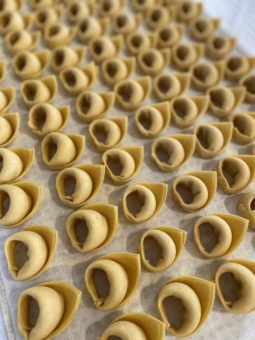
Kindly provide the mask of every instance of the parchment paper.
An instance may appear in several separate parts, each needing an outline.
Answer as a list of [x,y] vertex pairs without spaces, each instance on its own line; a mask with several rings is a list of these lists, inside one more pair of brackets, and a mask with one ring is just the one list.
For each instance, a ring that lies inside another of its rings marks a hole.
[[[94,340],[98,338],[109,323],[120,314],[130,312],[145,312],[159,318],[158,312],[156,308],[156,298],[160,289],[169,279],[178,275],[195,275],[212,281],[216,270],[226,259],[208,260],[201,257],[194,243],[192,233],[195,222],[199,216],[217,212],[238,213],[236,206],[241,194],[230,196],[225,195],[219,188],[217,194],[212,203],[205,209],[198,213],[188,214],[181,211],[172,201],[170,193],[173,179],[182,174],[195,170],[210,170],[215,168],[217,160],[227,155],[250,153],[252,145],[241,146],[231,142],[227,149],[211,160],[203,160],[196,155],[179,170],[172,173],[161,173],[149,157],[152,140],[143,139],[134,128],[134,113],[126,113],[115,106],[107,116],[122,116],[127,115],[129,120],[129,127],[127,135],[124,139],[122,145],[144,145],[145,151],[144,163],[138,175],[129,184],[141,181],[161,181],[169,184],[169,190],[166,202],[157,217],[147,223],[136,225],[129,224],[123,215],[119,205],[119,229],[116,236],[110,245],[99,251],[87,254],[82,254],[73,250],[66,233],[65,220],[72,210],[64,206],[58,199],[55,188],[55,180],[57,172],[49,170],[42,162],[40,146],[41,140],[32,134],[27,125],[27,116],[28,110],[21,99],[19,90],[21,82],[14,75],[11,64],[11,60],[1,44],[1,56],[9,61],[8,66],[8,74],[1,87],[15,86],[17,90],[16,102],[11,108],[9,112],[19,111],[22,121],[20,131],[12,146],[35,147],[35,159],[32,168],[22,181],[28,181],[35,182],[43,186],[43,198],[39,209],[33,218],[24,225],[41,224],[56,228],[59,234],[59,242],[54,260],[48,271],[35,280],[26,282],[15,282],[11,277],[7,269],[3,248],[6,237],[22,228],[0,230],[1,291],[1,305],[9,339],[21,339],[17,329],[17,302],[19,295],[23,290],[40,282],[51,280],[63,280],[72,284],[82,291],[82,299],[77,313],[71,325],[56,338],[63,340]],[[181,228],[188,233],[185,248],[176,264],[168,270],[162,273],[150,273],[143,269],[138,290],[128,305],[113,312],[97,311],[84,285],[84,271],[87,265],[100,256],[107,253],[119,251],[137,252],[138,241],[144,231],[159,225],[167,225]],[[205,324],[192,338],[197,340],[208,339],[228,340],[233,339],[239,340],[243,339],[250,340],[254,339],[254,327],[255,317],[254,313],[243,316],[227,313],[216,298],[213,310]],[[85,151],[78,163],[90,162],[101,163],[101,155],[91,144],[89,140],[88,127],[77,118],[75,110],[75,98],[68,96],[59,84],[59,91],[54,103],[57,107],[61,105],[70,105],[72,110],[71,118],[64,132],[85,134],[87,138]],[[109,203],[118,205],[126,185],[117,188],[106,178],[102,188],[97,196],[91,203]],[[249,229],[243,242],[228,258],[245,258],[254,260],[255,242],[254,232]],[[161,136],[177,133],[191,133],[194,127],[204,122],[217,121],[208,111],[204,116],[200,117],[192,127],[184,130],[176,129],[172,123]],[[98,80],[93,90],[97,91],[107,90]],[[244,105],[245,110],[252,110],[252,105]],[[145,104],[153,102],[154,98],[150,97]],[[83,65],[89,61],[88,53]],[[254,185],[248,188],[245,192],[255,188]],[[73,42],[72,46],[81,46],[77,43]],[[189,90],[187,94],[197,93]],[[51,72],[49,67],[45,75]],[[141,75],[138,71],[134,77]],[[46,47],[41,43],[41,49]],[[171,71],[170,66],[165,71]],[[167,339],[174,339],[168,335]]]

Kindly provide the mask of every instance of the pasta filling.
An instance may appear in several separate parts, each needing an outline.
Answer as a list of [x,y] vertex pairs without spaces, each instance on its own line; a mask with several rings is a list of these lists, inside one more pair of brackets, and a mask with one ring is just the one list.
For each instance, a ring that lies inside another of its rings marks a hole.
[[119,156],[117,155],[109,155],[107,158],[107,165],[110,169],[112,173],[116,176],[120,176],[123,170],[123,165]]
[[10,207],[10,196],[4,191],[0,191],[0,218],[2,218],[7,214]]
[[233,161],[229,160],[224,160],[222,166],[222,172],[224,176],[227,181],[229,186],[232,187],[236,184],[240,169],[240,165],[237,163]]
[[130,213],[135,216],[136,215],[140,213],[142,211],[145,204],[145,195],[144,193],[139,191],[140,190],[135,190],[128,194],[126,198],[127,207]]
[[97,305],[101,306],[104,304],[104,300],[109,296],[110,292],[110,283],[107,276],[106,272],[103,270],[95,268],[94,270],[93,268],[92,277],[93,283],[99,300],[99,304]]
[[240,133],[247,136],[252,137],[254,133],[254,119],[249,117],[248,115],[247,117],[244,115],[237,115],[237,116],[233,118],[233,121],[234,127],[238,129],[239,133]]
[[159,35],[160,39],[164,41],[164,42],[171,41],[173,37],[173,33],[171,29],[167,28],[162,29],[159,33]]
[[50,137],[46,145],[46,154],[49,162],[53,157],[54,157],[57,151],[58,147],[57,143]]
[[78,218],[73,220],[72,226],[74,233],[73,233],[76,240],[79,246],[82,248],[83,244],[86,242],[89,232],[89,230],[87,224],[85,220],[79,219]]
[[149,110],[145,111],[143,111],[139,116],[139,122],[145,130],[150,130],[153,122],[153,116]]
[[75,86],[75,85],[77,81],[75,74],[75,73],[70,70],[68,70],[64,72],[63,75],[65,82],[71,87]]
[[31,83],[33,84],[26,84],[24,87],[24,93],[28,100],[30,101],[34,101],[35,98],[37,94],[38,90],[38,86],[39,85]]
[[23,318],[24,325],[27,332],[30,333],[32,329],[36,326],[37,320],[39,319],[40,311],[39,305],[38,303],[32,296],[26,295],[27,296],[23,297],[23,305],[25,310],[27,310],[27,313],[24,313]]
[[95,136],[98,142],[105,144],[108,138],[108,132],[104,124],[101,124],[99,123],[94,126],[93,133]]
[[244,81],[243,84],[246,88],[249,93],[254,94],[255,94],[255,77],[250,77]]
[[251,211],[255,211],[255,198],[251,201],[250,206]]
[[227,63],[227,68],[232,71],[236,71],[241,68],[243,64],[243,60],[241,58],[237,57],[232,57]]
[[186,100],[183,98],[179,99],[176,99],[173,104],[173,108],[175,112],[175,114],[184,120],[187,120],[192,114],[192,108],[190,102]]
[[143,43],[143,37],[140,35],[136,35],[132,37],[131,41],[132,45],[136,48],[139,48]]

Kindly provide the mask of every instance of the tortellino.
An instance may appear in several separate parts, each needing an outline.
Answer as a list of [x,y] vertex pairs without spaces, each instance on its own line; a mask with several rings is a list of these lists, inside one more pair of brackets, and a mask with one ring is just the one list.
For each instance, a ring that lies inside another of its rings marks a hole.
[[159,168],[161,170],[165,172],[169,172],[177,169],[183,165],[191,158],[196,146],[196,139],[195,135],[185,134],[176,134],[178,135],[173,135],[162,137],[154,141],[151,147],[151,156],[153,160]]
[[19,30],[26,29],[30,28],[30,27],[32,23],[32,17],[31,15],[23,16],[18,12],[14,10],[5,10],[7,11],[0,12],[0,33],[5,34],[12,32],[14,30]]
[[57,93],[58,88],[58,84],[55,76],[52,75],[39,79],[31,80],[25,80],[21,85],[21,89],[20,89],[23,100],[28,107],[30,107],[36,104],[45,102],[50,103],[53,101]]
[[126,44],[129,52],[133,55],[137,55],[137,54],[147,50],[147,49],[156,47],[157,41],[157,36],[154,34],[147,34],[140,32],[136,32],[129,34],[126,39]]
[[195,130],[194,133],[196,137],[196,150],[199,155],[204,158],[209,158],[213,157],[225,149],[229,143],[232,137],[233,125],[231,122],[219,122],[215,123],[211,123],[199,125]]
[[137,129],[144,137],[149,138],[158,136],[162,132],[170,125],[171,116],[169,102],[165,101],[165,102],[158,103],[141,107],[135,113],[135,125]]
[[199,17],[198,18],[192,21],[189,26],[189,32],[192,38],[198,41],[204,42],[208,40],[220,26],[220,20],[219,18],[211,19],[207,19]]
[[216,168],[218,177],[218,181],[223,191],[227,194],[231,194],[236,193],[241,191],[245,188],[251,183],[254,178],[255,174],[255,155],[239,155],[237,156],[228,156],[218,161]]
[[237,40],[236,38],[223,36],[224,35],[215,35],[209,39],[206,48],[206,52],[208,57],[214,60],[219,60],[224,58],[235,48]]
[[205,91],[212,87],[217,85],[222,79],[225,71],[225,63],[221,62],[217,62],[213,63],[205,62],[204,61],[196,64],[191,68],[191,82],[193,86],[197,89],[201,91]]
[[180,25],[167,25],[159,28],[157,32],[158,47],[161,48],[171,47],[171,48],[178,44],[181,40],[183,36],[184,32],[184,28],[183,25],[178,24]]
[[243,195],[239,201],[237,206],[240,213],[243,217],[249,220],[249,226],[254,229],[255,229],[255,191],[251,191]]
[[17,281],[34,279],[44,273],[52,262],[56,249],[58,237],[58,233],[55,229],[40,225],[31,225],[33,226],[26,227],[20,231],[13,234],[6,239],[5,244],[5,254],[9,271],[14,280],[19,280]]
[[13,11],[19,11],[21,8],[23,4],[23,1],[21,0],[2,0],[1,3],[1,5],[0,12]]
[[138,64],[142,72],[147,75],[154,76],[155,76],[162,72],[165,67],[169,65],[170,59],[170,50],[165,48],[165,49],[160,50],[153,48],[151,48],[138,54],[137,59]]
[[172,99],[170,104],[171,116],[175,124],[180,128],[185,128],[190,126],[195,123],[197,119],[205,113],[209,105],[209,96],[187,96],[183,95]]
[[90,89],[94,84],[97,78],[97,72],[98,70],[96,65],[92,62],[81,69],[81,68],[71,66],[66,68],[60,72],[59,77],[60,80],[63,86],[68,93],[72,95],[76,96],[82,92],[83,91]]
[[112,181],[116,185],[120,185],[125,183],[131,180],[139,171],[143,163],[144,155],[144,151],[143,146],[128,146],[126,147],[113,148],[104,152],[102,156],[102,161],[106,168],[106,174]]
[[102,63],[101,68],[102,77],[105,84],[112,86],[116,85],[118,82],[127,79],[134,72],[136,61],[136,59],[132,57],[128,57],[130,58],[112,58],[108,59]]
[[159,75],[154,79],[153,86],[153,90],[154,94],[158,99],[163,100],[169,100],[182,94],[187,90],[190,84],[190,74],[188,73],[174,73],[176,74],[168,73],[164,73]]
[[0,159],[1,163],[0,176],[0,184],[5,184],[15,182],[22,178],[29,170],[31,168],[34,156],[34,149],[24,148],[19,147],[9,149],[0,147]]
[[166,330],[170,332],[171,335],[178,337],[183,337],[190,336],[196,332],[205,322],[211,311],[214,303],[215,295],[215,284],[207,280],[193,276],[181,276],[173,279],[161,288],[157,301],[157,306],[162,319],[166,325]]
[[99,0],[98,5],[98,12],[99,16],[104,17],[114,17],[120,13],[126,2],[126,0]]
[[157,182],[142,182],[140,183],[132,184],[126,189],[121,200],[123,211],[126,218],[132,223],[140,223],[145,222],[151,219],[157,215],[162,207],[165,201],[167,193],[168,185],[163,183]]
[[76,134],[72,134],[66,135],[62,133],[56,132],[51,132],[44,137],[41,144],[42,157],[44,162],[49,168],[54,169],[62,169],[68,167],[72,165],[81,157],[85,147],[85,136]]
[[143,77],[134,79],[128,79],[121,81],[115,85],[114,89],[116,96],[116,101],[123,110],[130,111],[137,109],[147,98],[150,94],[151,90],[151,78],[147,76]]
[[58,174],[56,178],[56,187],[58,195],[60,199],[64,204],[73,208],[82,206],[97,195],[102,186],[105,174],[105,166],[96,164],[82,164],[75,167],[71,167],[63,169]]
[[66,45],[70,44],[75,34],[75,28],[71,27],[71,28],[60,22],[54,22],[46,25],[43,32],[43,37],[46,44],[51,48],[63,45]]
[[52,7],[47,7],[40,9],[37,10],[35,14],[34,20],[34,24],[38,29],[42,29],[47,25],[55,22],[61,19],[62,15],[62,10],[60,6],[58,7],[56,6]]
[[103,117],[112,107],[115,100],[115,92],[98,92],[100,93],[89,91],[84,91],[77,97],[76,104],[76,111],[78,116],[83,122],[88,123],[96,119]]
[[110,23],[108,18],[98,19],[94,17],[89,16],[89,17],[83,19],[78,22],[76,35],[79,41],[80,42],[85,44],[89,43],[92,39],[97,38],[103,35],[108,31],[109,25]]
[[176,46],[174,46],[172,50],[172,61],[174,65],[174,66],[183,71],[186,71],[196,63],[197,63],[203,54],[204,50],[204,46],[201,44],[191,44],[183,43]]
[[175,18],[175,13],[174,8],[170,7],[165,7],[159,4],[150,7],[146,10],[145,15],[145,22],[147,26],[150,30],[154,30],[166,25],[167,24],[171,23]]
[[236,142],[240,144],[246,144],[251,142],[255,140],[255,114],[251,112],[240,112],[230,117],[230,118],[233,123],[233,137]]
[[148,314],[142,313],[131,313],[129,314],[124,314],[112,321],[110,325],[106,329],[102,335],[98,340],[107,340],[113,337],[119,337],[127,339],[131,339],[130,336],[136,340],[165,340],[165,324]]
[[19,113],[7,113],[9,114],[4,114],[0,116],[0,147],[4,147],[8,145],[13,142],[16,137],[20,127],[20,118]]
[[240,86],[238,87],[214,87],[209,89],[208,94],[210,97],[210,103],[209,107],[212,112],[218,117],[224,117],[228,115],[232,112],[241,104],[244,99],[245,95],[245,88]]
[[137,288],[139,282],[141,270],[140,258],[140,254],[128,253],[123,252],[121,253],[111,253],[101,257],[94,261],[85,269],[85,283],[88,291],[97,309],[106,310],[112,310],[120,307],[128,303],[134,294]]
[[[75,287],[63,281],[50,281],[48,282],[44,282],[32,287],[26,289],[20,294],[18,302],[18,327],[20,332],[25,339],[38,340],[53,338],[63,331],[72,321],[78,309],[82,292]],[[39,308],[38,314],[35,308],[36,304]]]
[[255,103],[255,77],[252,73],[251,75],[246,76],[241,79],[240,84],[240,85],[245,87],[245,101],[246,101],[250,103]]
[[95,7],[93,3],[94,2],[82,2],[79,0],[72,0],[67,2],[66,7],[67,15],[68,19],[71,23],[75,23],[79,22],[84,18],[90,17],[90,16],[94,15],[95,11]]
[[39,31],[35,31],[31,33],[26,30],[19,29],[15,29],[6,34],[6,35],[4,39],[6,49],[7,49],[9,53],[14,54],[25,50],[28,51],[34,50],[37,46],[39,42],[41,34]]
[[171,227],[164,226],[160,226],[155,228],[148,230],[142,235],[139,245],[140,252],[141,258],[142,263],[146,269],[152,272],[161,272],[166,270],[170,268],[176,261],[180,255],[185,243],[187,233],[179,229]]
[[19,182],[14,184],[4,184],[0,185],[0,224],[6,227],[10,228],[18,226],[22,224],[32,217],[39,207],[41,199],[42,191],[42,187],[34,183],[26,182]]
[[81,63],[84,58],[85,52],[84,48],[80,48],[72,49],[71,47],[67,46],[59,46],[61,47],[57,47],[52,51],[51,64],[53,71],[58,72],[62,71],[63,70],[68,67],[78,67]]
[[52,6],[53,5],[55,4],[53,3],[58,1],[52,0],[29,0],[29,5],[31,9],[36,10]]
[[12,87],[8,88],[0,88],[0,113],[1,115],[7,111],[8,111],[11,106],[14,102],[16,95],[16,88]]
[[113,18],[112,25],[112,29],[114,34],[121,34],[126,35],[132,33],[132,32],[137,30],[139,26],[141,21],[141,17],[138,13],[138,15],[132,15],[125,12],[118,14],[117,16]]
[[116,57],[119,53],[122,47],[123,43],[123,37],[120,35],[116,36],[114,36],[111,38],[106,36],[102,36],[94,38],[90,43],[89,41],[88,49],[91,56],[93,60],[97,63],[102,63],[105,59]]
[[118,225],[118,207],[113,205],[107,204],[97,204],[93,205],[87,205],[76,211],[70,214],[66,222],[66,227],[69,238],[73,248],[80,252],[86,252],[95,251],[100,249],[106,246],[111,242],[115,235],[117,231]]
[[92,143],[96,146],[99,151],[104,151],[116,146],[119,145],[126,134],[128,125],[128,117],[115,117],[113,118],[103,118],[94,120],[89,126],[89,132]]
[[174,180],[172,190],[172,196],[173,200],[183,211],[188,212],[195,212],[200,210],[206,207],[212,200],[216,193],[217,185],[217,173],[214,171],[196,171],[198,172],[193,172],[180,176]]
[[229,57],[226,61],[225,72],[225,78],[229,80],[236,81],[240,80],[243,76],[247,75],[255,66],[255,59],[254,57],[250,57],[235,55]]
[[254,262],[244,259],[234,259],[225,263],[219,267],[215,275],[215,281],[217,294],[223,306],[228,312],[232,313],[241,314],[245,314],[254,311],[255,305],[255,266]]
[[199,218],[195,225],[194,230],[194,240],[201,254],[208,258],[216,258],[228,255],[232,253],[241,243],[246,233],[248,226],[248,220],[243,218],[236,215],[221,213],[214,213],[216,214],[207,215]]
[[70,106],[64,106],[57,108],[50,104],[46,103],[38,103],[33,106],[29,111],[28,116],[28,126],[32,131],[32,132],[41,137],[46,135],[51,132],[58,132],[62,131],[65,127],[70,117]]
[[43,50],[36,52],[32,52],[22,51],[16,54],[14,58],[13,57],[13,62],[12,66],[15,73],[19,78],[24,79],[35,78],[40,77],[45,70],[49,63],[49,57],[50,59],[49,51],[45,50]]
[[158,3],[158,0],[131,0],[131,4],[133,8],[137,11],[139,11],[143,12],[150,8]]
[[203,10],[203,4],[200,2],[194,2],[190,0],[185,0],[180,2],[177,12],[177,17],[179,21],[183,22],[188,23],[199,17]]

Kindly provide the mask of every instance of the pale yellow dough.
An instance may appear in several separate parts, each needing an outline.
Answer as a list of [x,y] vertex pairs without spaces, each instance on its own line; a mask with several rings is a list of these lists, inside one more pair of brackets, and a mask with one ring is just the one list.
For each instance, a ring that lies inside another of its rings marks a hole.
[[255,140],[255,116],[253,113],[247,112],[240,112],[230,117],[230,118],[233,123],[233,137],[237,143],[242,144],[247,144]]
[[209,39],[207,43],[206,50],[208,57],[214,60],[219,60],[223,59],[235,48],[237,39],[232,37],[228,37],[224,36],[222,34],[220,35],[215,35]]
[[20,124],[20,118],[19,113],[9,113],[7,114],[2,114],[0,117],[0,147],[4,147],[10,144],[16,137],[19,130]]
[[110,38],[106,36],[100,36],[95,38],[89,42],[88,49],[93,60],[97,63],[101,63],[105,60],[109,58],[116,57],[120,51],[121,48],[123,43],[123,38],[120,34],[119,36],[115,36],[112,38]]
[[157,38],[155,34],[148,35],[141,32],[135,32],[130,34],[129,34],[126,39],[126,43],[129,51],[130,53],[135,55],[152,47],[155,47]]
[[76,32],[77,37],[81,43],[88,43],[93,39],[101,36],[105,34],[107,31],[110,23],[108,18],[98,19],[94,17],[90,16],[89,17],[82,19],[77,25],[77,34]]
[[194,87],[199,90],[204,91],[205,91],[212,87],[217,85],[223,77],[225,69],[225,65],[223,62],[213,63],[206,62],[202,61],[194,65],[191,69],[191,82]]
[[28,51],[35,49],[39,42],[41,34],[39,31],[35,31],[31,33],[26,30],[22,29],[18,30],[19,29],[13,29],[7,34],[6,35],[4,39],[6,48],[12,55],[25,50]]
[[158,47],[160,48],[173,47],[177,45],[180,41],[184,33],[184,29],[183,25],[170,25],[168,24],[164,26],[159,28],[157,32]]
[[57,108],[50,104],[46,103],[38,103],[33,106],[29,111],[28,116],[28,125],[31,130],[36,134],[40,136],[44,136],[50,132],[54,132],[61,131],[66,125],[69,119],[70,115],[70,107],[64,106]]
[[185,91],[186,91],[189,86],[190,82],[190,76],[188,73],[178,74],[163,73],[155,77],[153,85],[153,90],[156,97],[161,100],[169,100],[175,97],[179,96]]
[[49,51],[45,50],[42,50],[38,52],[27,52],[25,51],[17,53],[13,59],[13,68],[16,75],[22,79],[35,78],[41,76],[42,74],[45,70],[48,65],[49,61]]
[[198,17],[197,19],[193,20],[190,24],[190,30],[189,32],[192,38],[198,41],[204,42],[213,35],[213,34],[219,26],[220,24],[220,18],[210,19]]
[[85,49],[81,48],[74,49],[68,46],[60,46],[53,49],[51,59],[51,65],[52,69],[56,72],[59,72],[63,70],[68,67],[70,67],[79,66],[82,61],[84,57]]
[[47,45],[51,48],[58,46],[64,45],[68,45],[71,41],[73,38],[75,33],[75,29],[68,26],[60,22],[54,22],[46,25],[43,32],[43,37]]

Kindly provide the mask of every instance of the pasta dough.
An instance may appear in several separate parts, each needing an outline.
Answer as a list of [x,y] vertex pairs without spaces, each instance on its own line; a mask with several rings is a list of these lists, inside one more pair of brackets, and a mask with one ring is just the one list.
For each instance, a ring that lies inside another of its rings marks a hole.
[[234,140],[240,144],[246,144],[252,142],[255,138],[255,116],[253,113],[247,112],[241,112],[234,115],[230,118],[233,123],[233,136]]
[[43,37],[46,44],[51,48],[63,45],[68,45],[71,41],[73,38],[75,34],[75,29],[71,27],[71,28],[60,22],[52,22],[54,23],[50,23],[45,26],[44,31]]
[[124,12],[117,15],[117,16],[113,18],[112,25],[112,29],[114,34],[121,34],[125,35],[129,34],[134,31],[135,31],[139,28],[141,20],[141,16],[139,15],[132,15]]
[[67,9],[67,14],[68,18],[71,23],[76,23],[83,19],[93,15],[95,11],[95,7],[93,4],[93,2],[84,3],[79,1],[80,0],[72,0],[68,2],[67,1],[67,6],[66,11]]
[[17,53],[13,59],[13,68],[16,75],[21,79],[36,78],[42,75],[48,65],[49,61],[49,52],[46,50],[40,50],[42,51],[31,53],[33,52],[31,52],[24,51]]
[[182,25],[165,25],[167,26],[160,27],[157,32],[158,47],[160,48],[173,47],[177,45],[181,40],[183,36],[184,32],[184,26]]
[[38,103],[33,106],[29,111],[28,116],[28,125],[31,130],[37,135],[42,137],[46,135],[51,132],[56,132],[62,131],[65,127],[70,117],[70,106],[64,106],[57,108],[50,104],[46,103]]
[[120,13],[126,2],[126,0],[100,0],[98,6],[98,12],[99,16],[104,17],[114,17]]
[[212,112],[218,117],[224,117],[228,115],[232,112],[240,105],[243,100],[245,96],[245,89],[242,87],[235,87],[231,88],[223,87],[214,87],[210,89],[209,89],[208,93],[210,97],[210,103],[209,107]]
[[170,110],[169,103],[165,101],[165,102],[158,103],[151,105],[144,106],[138,109],[135,113],[135,125],[138,130],[143,136],[148,138],[155,137],[165,130],[170,124]]
[[215,282],[218,296],[223,306],[228,312],[240,314],[245,314],[250,312],[254,310],[255,306],[255,288],[254,263],[250,261],[241,259],[239,260],[231,260],[225,263],[219,267],[215,275]]
[[107,85],[112,86],[116,85],[118,82],[127,79],[133,72],[135,68],[136,59],[134,58],[122,58],[124,59],[116,58],[110,58],[102,63],[101,68],[102,76],[103,80]]
[[28,107],[30,107],[36,104],[45,102],[50,103],[53,101],[56,95],[58,88],[58,86],[57,81],[55,76],[51,75],[51,76],[46,77],[39,80],[25,80],[21,85],[21,89],[20,89],[23,100]]
[[166,270],[170,268],[176,261],[180,255],[185,243],[186,237],[186,233],[176,228],[160,226],[146,231],[142,236],[139,245],[140,253],[142,262],[146,269],[152,272],[161,272]]
[[198,3],[188,0],[183,0],[179,5],[177,16],[179,21],[183,22],[188,23],[197,18],[201,13],[203,9],[203,4],[200,2],[196,2]]
[[208,107],[209,103],[209,96],[186,96],[182,95],[172,99],[170,103],[171,116],[175,124],[180,128],[184,128],[189,126],[195,123],[199,116],[203,115],[206,111]]
[[243,217],[249,220],[249,224],[251,228],[255,229],[255,194],[254,190],[243,195],[239,201],[237,206],[239,211]]
[[208,205],[215,195],[217,186],[217,177],[215,171],[201,171],[199,172],[194,172],[187,174],[181,176],[174,180],[173,185],[172,191],[172,195],[173,201],[175,201],[183,211],[188,212],[194,212],[204,208]]
[[240,80],[240,84],[245,87],[246,92],[245,93],[245,101],[246,101],[250,103],[255,103],[255,76],[252,74],[244,77]]
[[90,91],[84,91],[77,97],[76,104],[76,111],[78,116],[83,122],[88,123],[103,116],[112,108],[115,98],[115,92],[100,92],[98,93]]
[[228,58],[226,62],[225,77],[230,80],[234,81],[239,80],[244,76],[246,75],[254,68],[255,64],[255,59],[252,57],[248,57],[236,55],[233,55]]
[[16,95],[16,88],[12,87],[8,88],[1,88],[0,91],[0,113],[1,115],[7,111],[8,111],[11,106],[14,102]]
[[199,218],[195,225],[194,230],[194,240],[199,250],[205,257],[210,258],[215,258],[225,256],[230,254],[239,246],[243,239],[246,233],[248,226],[248,220],[247,220],[236,215],[221,213],[214,214],[208,215]]
[[101,188],[104,179],[105,169],[105,165],[89,164],[83,164],[76,167],[72,167],[64,169],[57,174],[56,181],[56,187],[60,200],[65,204],[71,207],[79,207],[87,202],[96,196]]
[[117,231],[118,223],[118,207],[113,205],[107,204],[97,204],[95,205],[87,205],[69,215],[69,216],[66,222],[66,227],[69,238],[74,249],[80,252],[88,252],[97,250],[102,248],[109,244],[113,239]]
[[147,35],[141,32],[135,32],[130,34],[129,34],[126,39],[126,44],[128,49],[131,54],[135,55],[143,51],[146,51],[147,49],[155,47],[157,42],[157,38],[155,34],[149,34]]
[[220,24],[220,20],[219,18],[211,19],[207,19],[199,17],[197,19],[193,20],[190,24],[190,34],[192,38],[198,41],[205,42],[211,37],[218,28]]
[[217,169],[218,181],[223,191],[227,194],[231,194],[236,193],[241,191],[249,185],[253,179],[255,174],[255,156],[249,155],[242,155],[238,156],[228,156],[218,161],[216,168]]
[[82,69],[75,67],[68,67],[61,71],[59,77],[61,81],[63,86],[68,93],[75,96],[81,93],[82,91],[90,89],[94,84],[97,78],[97,68],[94,64],[93,62]]
[[0,184],[4,184],[11,183],[17,181],[23,177],[29,170],[31,168],[34,156],[34,149],[24,148],[14,148],[8,149],[4,148],[0,148],[0,159],[1,163],[0,178]]
[[88,49],[90,53],[91,56],[96,63],[101,63],[105,60],[109,58],[116,57],[120,51],[122,47],[123,43],[123,37],[120,35],[111,38],[104,36],[97,37],[92,40],[93,41],[89,42]]
[[149,7],[145,13],[145,22],[148,27],[150,30],[154,30],[160,27],[170,23],[174,19],[174,15],[175,15],[174,11],[171,7],[167,8],[161,5],[156,5]]
[[150,95],[151,89],[151,81],[150,77],[141,77],[143,78],[131,79],[127,79],[119,82],[115,85],[114,89],[116,96],[116,101],[121,107],[123,109],[127,111],[131,111],[139,107],[146,99]]
[[163,183],[151,182],[147,183],[144,182],[131,185],[126,189],[121,200],[123,211],[126,218],[132,223],[141,223],[149,220],[157,215],[162,207],[165,201],[167,193],[167,185]]
[[139,340],[155,340],[153,339],[161,340],[165,340],[165,327],[164,323],[160,321],[148,314],[142,313],[131,313],[129,314],[124,314],[119,317],[113,321],[111,323],[106,329],[102,335],[99,339],[102,340],[107,340],[113,337],[120,337],[121,339],[130,340],[134,339]]
[[[15,227],[22,224],[30,218],[31,218],[38,208],[41,200],[41,196],[42,188],[38,185],[34,183],[24,182],[19,182],[15,184],[6,184],[0,185],[0,223],[6,227]],[[8,206],[5,205],[9,202]]]
[[95,38],[97,38],[103,35],[108,31],[109,25],[109,18],[97,19],[94,17],[89,16],[89,17],[83,19],[79,21],[76,34],[78,39],[80,42],[85,44],[90,42],[91,41]]
[[4,147],[10,144],[16,137],[20,127],[20,118],[19,113],[7,113],[9,114],[4,114],[0,116],[0,147]]
[[174,46],[172,52],[172,60],[174,65],[179,69],[183,71],[187,71],[192,66],[200,59],[204,51],[204,46],[201,44],[195,44],[193,45],[185,43],[183,43],[176,46]]
[[178,168],[187,162],[192,155],[195,149],[196,140],[194,135],[183,134],[183,135],[180,134],[176,135],[172,135],[164,137],[159,138],[152,144],[151,149],[151,156],[154,161],[159,168],[159,169],[163,171],[168,172],[172,171]]
[[228,122],[220,122],[218,123],[210,123],[201,125],[196,128],[194,132],[197,138],[196,145],[196,150],[201,157],[205,158],[209,158],[213,157],[219,153],[226,148],[230,141],[232,136],[233,127],[232,123]]
[[197,277],[187,276],[183,276],[175,278],[161,288],[157,301],[157,306],[162,319],[166,325],[166,330],[170,332],[171,335],[179,337],[191,336],[193,334],[202,326],[208,317],[212,309],[215,296],[215,285],[211,282]]
[[13,29],[5,36],[4,40],[6,48],[10,54],[15,54],[24,50],[29,51],[34,50],[37,46],[39,42],[41,35],[40,31],[35,31],[31,33],[26,30],[22,29]]
[[[137,288],[140,277],[141,268],[140,261],[140,256],[137,254],[122,252],[124,253],[111,253],[97,259],[88,266],[85,271],[85,282],[87,289],[97,308],[104,310],[110,310],[119,308],[125,304],[131,299]],[[107,293],[103,291],[103,287],[107,283],[108,287],[104,287],[107,288]]]
[[0,33],[5,34],[6,34],[14,30],[19,30],[26,29],[30,27],[32,22],[31,18],[32,19],[30,15],[26,16],[22,16],[18,11],[8,9],[1,12],[0,13]]
[[77,66],[78,67],[81,63],[84,57],[85,52],[84,48],[80,48],[74,49],[68,46],[61,46],[53,49],[51,60],[51,66],[54,72],[59,72],[63,70],[68,67],[73,67]]
[[197,89],[203,91],[205,91],[212,87],[217,85],[221,80],[223,77],[225,69],[225,64],[222,62],[213,63],[205,62],[199,62],[191,68],[191,81],[193,86]]
[[160,50],[154,49],[151,48],[138,54],[137,59],[138,64],[143,73],[147,75],[154,76],[162,72],[163,69],[167,66],[168,66],[170,59],[170,53],[169,49],[164,49]]
[[61,7],[55,6],[53,7],[47,7],[40,9],[37,10],[35,14],[34,23],[34,24],[38,29],[42,29],[47,25],[55,22],[61,19],[62,15],[62,11]]
[[102,161],[106,168],[106,172],[107,176],[111,178],[112,182],[116,185],[120,185],[125,183],[131,180],[139,171],[143,163],[144,153],[143,146],[131,147],[113,148],[104,152],[102,156]]
[[104,151],[113,147],[115,147],[121,142],[125,135],[127,130],[127,124],[128,122],[127,117],[117,117],[115,118],[105,118],[97,119],[92,122],[89,127],[90,138],[93,143],[100,151]]
[[156,77],[155,77],[153,85],[153,91],[156,97],[161,100],[169,100],[180,95],[187,90],[190,84],[190,76],[188,73],[176,74],[164,73],[160,75]]
[[42,141],[41,148],[43,161],[49,168],[54,169],[62,169],[72,165],[81,157],[84,150],[85,144],[85,136],[80,135],[76,134],[71,134],[67,135],[57,132],[51,132],[44,137]]
[[[47,338],[53,338],[65,329],[72,321],[79,306],[81,298],[81,292],[73,286],[62,281],[51,281],[49,282],[45,282],[27,289],[20,294],[18,304],[18,323],[19,331],[25,339],[36,340],[41,340]],[[39,307],[38,315],[32,311],[35,304]]]
[[215,35],[209,39],[207,45],[206,50],[208,57],[214,60],[220,60],[226,57],[227,53],[228,54],[235,48],[236,44],[236,38],[228,37],[221,35]]
[[[23,280],[33,279],[41,275],[49,266],[54,256],[57,244],[58,234],[55,229],[39,225],[35,225],[24,228],[20,231],[15,233],[7,238],[5,242],[5,254],[9,271],[13,278],[18,281]],[[22,255],[26,255],[25,261],[21,261]]]

